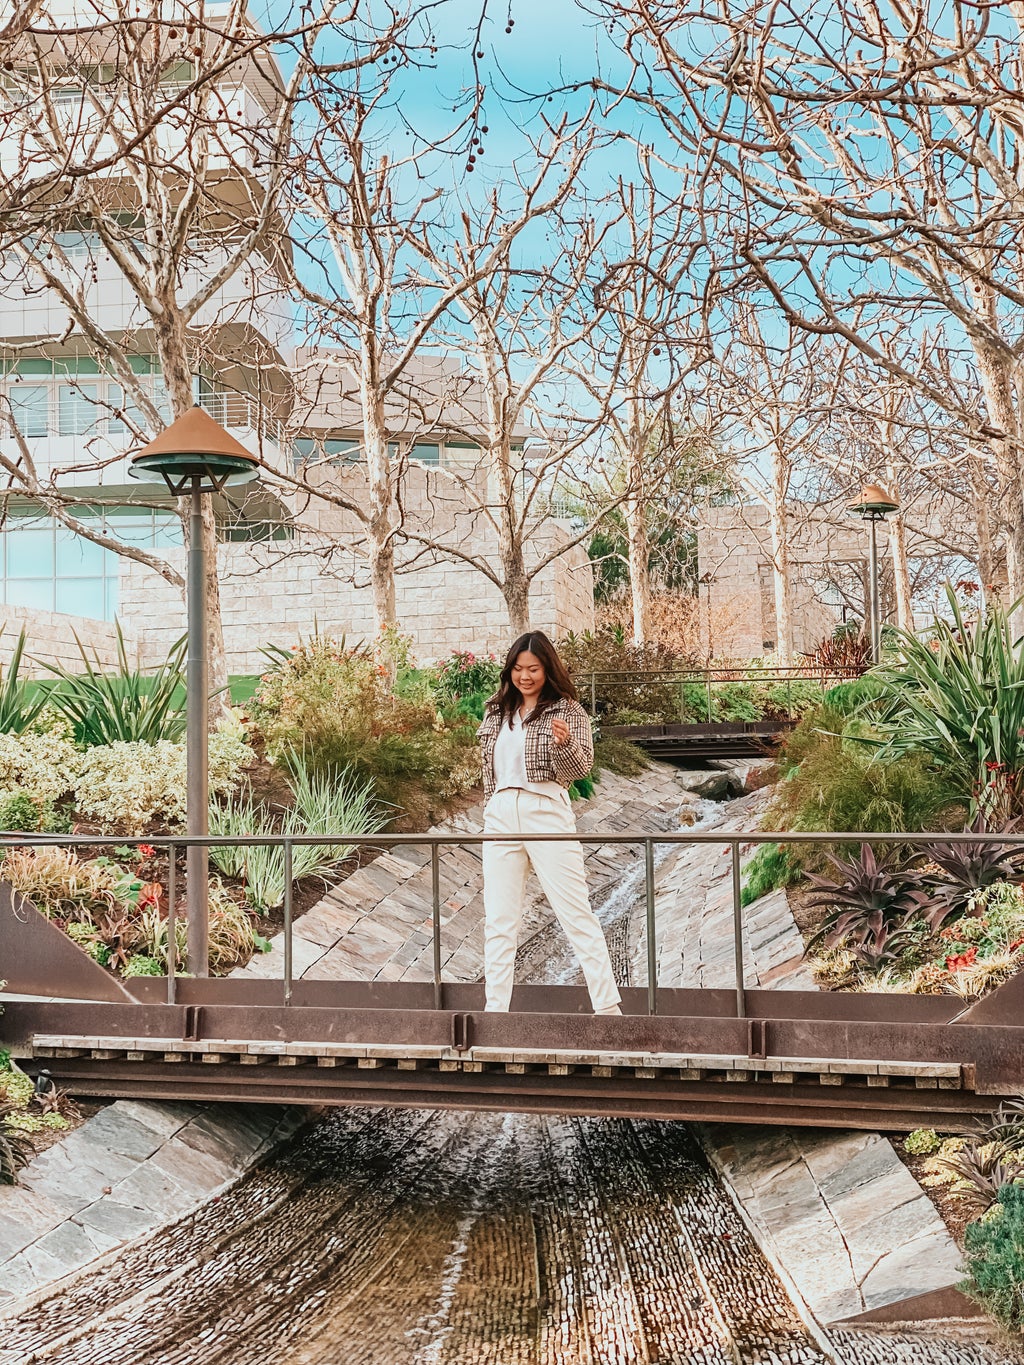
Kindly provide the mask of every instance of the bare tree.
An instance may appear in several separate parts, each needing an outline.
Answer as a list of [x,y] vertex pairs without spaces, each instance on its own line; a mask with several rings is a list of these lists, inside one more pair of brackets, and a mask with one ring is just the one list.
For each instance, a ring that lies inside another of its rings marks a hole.
[[[701,165],[709,229],[731,243],[739,274],[753,275],[795,327],[841,337],[892,378],[914,386],[960,423],[976,448],[989,448],[997,473],[997,523],[1007,547],[1009,584],[1014,597],[1024,588],[1024,427],[1019,399],[1022,340],[1021,242],[1016,227],[1021,207],[1017,158],[1021,90],[1018,56],[1024,23],[1021,6],[978,7],[960,0],[942,9],[927,4],[906,8],[853,3],[804,10],[763,10],[743,1],[683,8],[653,0],[606,0],[599,12],[615,21],[636,64],[627,95],[657,116],[682,166]],[[892,353],[893,319],[921,335],[925,322],[940,342],[970,361],[978,389],[945,386],[933,366]],[[820,42],[820,23],[828,22],[828,42]]]
[[[299,25],[269,37],[252,27],[243,0],[208,10],[203,0],[148,0],[144,13],[127,0],[95,5],[83,0],[74,27],[49,16],[44,3],[15,36],[3,73],[5,150],[0,188],[0,239],[6,288],[47,300],[50,332],[6,341],[7,357],[87,358],[104,383],[69,382],[82,406],[94,408],[98,422],[136,444],[194,405],[202,375],[225,396],[240,385],[263,408],[286,402],[287,379],[283,377],[275,342],[289,325],[281,275],[289,250],[281,193],[291,162],[295,111],[313,81],[338,83],[396,41],[403,21],[390,21],[378,32],[360,19],[360,39],[339,62],[326,57],[318,41],[354,21],[359,5],[325,0],[316,14],[305,7]],[[30,459],[23,422],[3,465],[11,488],[46,508],[77,533],[139,560],[134,550],[89,527],[74,511],[75,497],[60,487],[69,470],[51,467],[45,474]],[[213,506],[206,496],[208,654],[215,688],[226,684]],[[78,469],[118,467],[124,449],[97,439]],[[290,72],[283,76],[270,47],[287,39],[291,44]],[[180,572],[153,556],[143,561],[180,586]],[[155,356],[158,381],[140,375],[139,357]],[[19,428],[16,393],[8,388],[8,415]],[[269,464],[280,461],[280,451],[262,449]],[[256,417],[250,423],[264,436],[269,424]]]

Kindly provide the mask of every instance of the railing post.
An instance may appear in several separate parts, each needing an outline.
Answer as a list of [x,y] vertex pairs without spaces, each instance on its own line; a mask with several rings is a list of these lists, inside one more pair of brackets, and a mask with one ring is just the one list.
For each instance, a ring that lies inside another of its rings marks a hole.
[[709,725],[712,721],[712,692],[711,675],[709,670],[706,674],[707,708],[707,718]]
[[596,718],[597,714],[596,703],[596,673],[592,670],[590,675],[591,707],[591,715]]
[[657,1014],[657,984],[658,970],[655,901],[653,843],[652,839],[647,839],[644,846],[645,854],[646,920],[647,944],[647,971],[648,1015]]
[[736,984],[736,1013],[738,1018],[746,1017],[741,890],[740,852],[738,836],[734,836],[731,845],[731,859],[733,906],[734,945]]
[[439,864],[439,845],[435,842],[430,845],[431,865],[432,927],[433,947],[433,967],[434,1009],[440,1011],[443,1007],[443,989],[441,975],[441,930]]
[[286,838],[283,844],[283,868],[284,890],[283,908],[284,922],[283,928],[284,936],[284,1002],[286,1006],[291,1004],[293,983],[293,902],[292,889],[293,853],[291,841]]
[[177,893],[176,878],[176,846],[172,844],[168,848],[169,859],[168,882],[167,892],[168,900],[167,927],[167,1003],[172,1005],[176,1003],[176,897]]
[[683,679],[680,679],[679,686],[679,723],[683,724],[685,720],[685,683]]

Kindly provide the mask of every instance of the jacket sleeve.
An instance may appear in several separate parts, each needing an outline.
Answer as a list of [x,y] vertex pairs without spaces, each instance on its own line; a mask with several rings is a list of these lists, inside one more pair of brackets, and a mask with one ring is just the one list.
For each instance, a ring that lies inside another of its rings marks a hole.
[[560,747],[552,743],[551,756],[556,775],[563,784],[585,777],[592,770],[594,755],[593,738],[590,717],[579,703],[565,705],[559,717],[564,720],[570,730],[570,737],[566,744]]

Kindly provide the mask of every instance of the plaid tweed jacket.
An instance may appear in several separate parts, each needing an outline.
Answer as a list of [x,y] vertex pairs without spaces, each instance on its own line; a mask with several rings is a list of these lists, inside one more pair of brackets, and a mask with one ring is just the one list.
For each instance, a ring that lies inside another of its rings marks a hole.
[[[594,750],[590,716],[578,702],[562,699],[549,707],[537,722],[525,725],[525,761],[528,780],[532,782],[555,781],[567,789],[572,781],[587,776],[593,765]],[[493,795],[495,786],[494,765],[494,751],[502,720],[499,715],[487,712],[477,734],[481,749],[485,803]],[[570,731],[569,740],[561,747],[554,745],[550,723],[553,718],[563,719]]]

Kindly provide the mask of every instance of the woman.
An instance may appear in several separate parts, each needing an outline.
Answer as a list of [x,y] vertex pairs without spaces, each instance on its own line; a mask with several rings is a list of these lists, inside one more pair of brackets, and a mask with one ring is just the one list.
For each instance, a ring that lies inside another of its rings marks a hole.
[[504,1012],[509,1009],[527,873],[532,863],[543,890],[580,961],[596,1014],[620,1014],[619,997],[603,932],[588,900],[582,846],[577,842],[525,842],[518,836],[537,833],[576,833],[567,786],[590,771],[594,759],[589,717],[577,700],[575,689],[550,640],[541,632],[529,632],[515,641],[505,660],[497,693],[489,700],[478,736],[481,744],[485,791],[484,833],[510,836],[483,846],[486,1010]]

